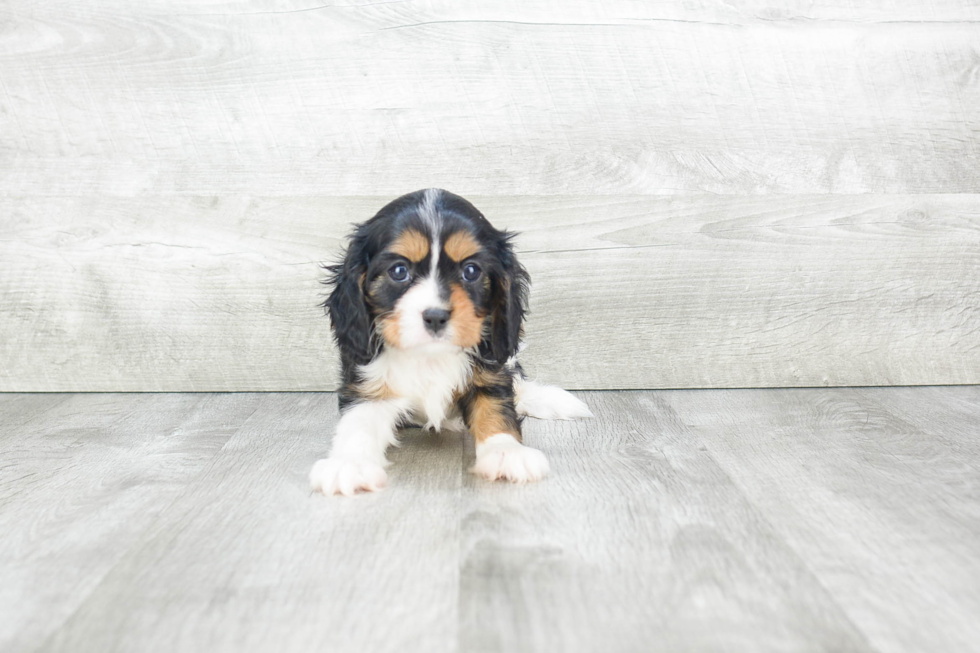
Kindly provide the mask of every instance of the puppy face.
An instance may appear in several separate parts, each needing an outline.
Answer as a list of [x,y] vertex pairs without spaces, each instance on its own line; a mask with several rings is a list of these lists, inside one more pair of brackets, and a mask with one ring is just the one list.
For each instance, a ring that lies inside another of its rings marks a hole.
[[437,349],[444,345],[466,348],[476,347],[482,339],[483,325],[490,308],[490,277],[483,271],[489,268],[485,251],[465,225],[448,225],[443,229],[424,232],[411,220],[408,225],[397,228],[390,235],[390,241],[368,268],[365,291],[366,300],[377,321],[377,329],[387,346],[402,349],[418,348]]
[[445,191],[431,189],[406,195],[385,206],[374,218],[356,228],[343,264],[332,268],[334,289],[326,303],[339,346],[358,362],[370,361],[382,347],[406,350],[437,351],[452,349],[478,349],[482,356],[505,359],[516,352],[523,316],[528,277],[512,253],[509,234],[496,230],[476,208],[464,199]]

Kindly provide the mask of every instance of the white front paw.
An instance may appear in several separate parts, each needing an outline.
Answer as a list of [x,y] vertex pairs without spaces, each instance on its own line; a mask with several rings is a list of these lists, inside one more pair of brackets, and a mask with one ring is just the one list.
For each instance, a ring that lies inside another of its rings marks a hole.
[[488,480],[504,479],[516,483],[534,482],[542,479],[549,471],[549,464],[543,453],[535,449],[522,445],[510,434],[501,433],[492,436],[476,447],[476,462],[471,471]]
[[361,490],[369,492],[379,491],[386,486],[387,476],[383,467],[377,463],[366,460],[336,457],[331,457],[318,460],[311,470],[309,478],[312,489],[319,491],[326,495],[339,494],[350,496]]

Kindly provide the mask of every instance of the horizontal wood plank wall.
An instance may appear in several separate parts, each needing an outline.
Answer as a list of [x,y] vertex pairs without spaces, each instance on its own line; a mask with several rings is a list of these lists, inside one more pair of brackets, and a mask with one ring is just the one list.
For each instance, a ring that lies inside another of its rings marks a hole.
[[393,196],[435,185],[468,196],[498,225],[522,231],[517,246],[534,279],[526,361],[533,375],[574,388],[635,388],[980,383],[980,5],[963,1],[894,0],[865,7],[849,2],[620,2],[374,3],[322,6],[316,2],[8,2],[0,16],[0,390],[306,390],[335,388],[336,358],[319,302],[318,262],[334,257],[350,224],[365,219]]

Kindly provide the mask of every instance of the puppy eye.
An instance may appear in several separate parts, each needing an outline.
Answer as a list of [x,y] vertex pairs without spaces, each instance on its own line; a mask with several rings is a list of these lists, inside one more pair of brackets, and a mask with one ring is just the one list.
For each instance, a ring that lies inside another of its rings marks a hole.
[[474,263],[467,263],[463,268],[462,273],[463,279],[468,282],[473,282],[479,279],[482,273],[481,267]]
[[397,263],[388,269],[389,276],[393,281],[400,282],[408,281],[409,273],[407,266],[402,263]]

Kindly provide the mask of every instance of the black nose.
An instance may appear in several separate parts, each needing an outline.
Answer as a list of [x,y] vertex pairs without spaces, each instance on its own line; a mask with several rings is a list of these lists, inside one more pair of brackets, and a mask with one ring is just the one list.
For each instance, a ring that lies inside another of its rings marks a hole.
[[434,334],[438,334],[444,329],[450,318],[450,312],[446,310],[437,308],[431,308],[423,311],[422,316],[426,329]]

